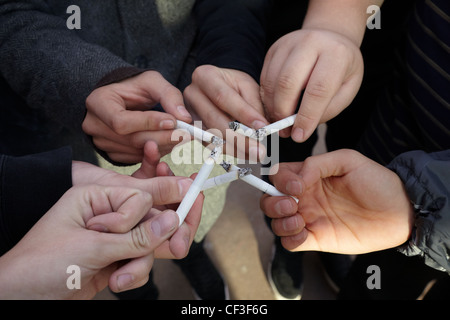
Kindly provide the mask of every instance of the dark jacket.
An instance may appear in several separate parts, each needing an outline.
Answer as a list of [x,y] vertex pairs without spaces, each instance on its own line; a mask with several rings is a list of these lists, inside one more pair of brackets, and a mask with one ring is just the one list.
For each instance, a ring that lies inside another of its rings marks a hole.
[[[202,0],[126,1],[52,0],[12,1],[0,0],[0,133],[2,137],[8,136],[10,140],[1,139],[0,152],[19,155],[48,150],[67,144],[74,146],[75,158],[79,158],[77,143],[85,137],[80,127],[85,115],[85,100],[98,83],[107,76],[109,82],[118,81],[148,69],[157,70],[170,82],[182,89],[190,82],[190,76],[196,65],[206,63],[243,70],[258,79],[264,56],[264,26],[269,0]],[[66,10],[71,4],[80,7],[81,29],[70,29],[65,25],[72,13]]]
[[410,241],[399,250],[405,254],[410,256],[419,255],[424,257],[426,264],[434,268],[450,273],[450,159],[450,150],[433,153],[426,153],[422,151],[415,151],[404,153],[397,157],[389,164],[389,168],[398,174],[404,183],[407,192],[414,206],[416,213],[414,227]]
[[0,255],[2,255],[16,244],[29,230],[59,199],[72,185],[72,153],[70,148],[66,147],[49,152],[21,157],[13,157],[0,154]]
[[[81,128],[85,112],[85,99],[96,86],[118,81],[149,69],[158,70],[168,81],[182,89],[190,82],[190,75],[197,65],[208,64],[241,70],[258,79],[265,52],[265,26],[270,0],[214,0],[94,1],[85,0],[75,1],[56,0],[10,1],[0,0],[0,154],[17,155],[33,154],[67,145],[72,145],[73,153],[66,148],[44,154],[22,157],[0,156],[0,254],[12,247],[71,185],[71,160],[92,160],[85,150],[93,150]],[[65,21],[72,15],[66,12],[69,5],[78,5],[81,11],[81,30],[68,29]]]

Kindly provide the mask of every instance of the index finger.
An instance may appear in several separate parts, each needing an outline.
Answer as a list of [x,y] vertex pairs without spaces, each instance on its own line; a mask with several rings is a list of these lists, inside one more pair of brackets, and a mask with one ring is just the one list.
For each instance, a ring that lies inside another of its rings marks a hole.
[[[261,100],[259,94],[259,87],[256,83],[248,83],[242,80],[240,85],[245,87],[239,92],[222,79],[227,77],[226,70],[215,68],[209,68],[203,65],[202,72],[195,72],[193,77],[199,88],[210,100],[216,106],[221,110],[235,119],[249,126],[253,126],[254,124],[259,122],[261,126],[269,124],[263,115],[263,109]],[[217,76],[215,71],[222,73],[222,76]]]
[[152,197],[154,205],[164,205],[178,203],[182,200],[184,196],[187,192],[193,181],[191,178],[176,176],[162,176],[160,177],[156,177],[149,179],[137,179],[129,180],[131,185],[135,187],[145,191],[149,193]]
[[321,54],[311,74],[303,94],[299,110],[292,129],[292,139],[297,142],[303,142],[310,137],[317,127],[330,103],[333,98],[339,90],[343,83],[345,75],[345,70],[339,61],[336,61],[335,57],[330,54]]

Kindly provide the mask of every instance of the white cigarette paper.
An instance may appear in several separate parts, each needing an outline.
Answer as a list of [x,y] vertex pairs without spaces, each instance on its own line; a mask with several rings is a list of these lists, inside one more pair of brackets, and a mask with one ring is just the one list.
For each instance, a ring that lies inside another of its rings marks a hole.
[[229,122],[229,128],[235,131],[241,130],[245,132],[248,131],[253,131],[255,130],[237,121],[232,121],[234,122]]
[[272,185],[257,177],[253,175],[247,175],[249,176],[242,177],[241,180],[242,180],[263,192],[273,196],[286,196],[288,195],[282,193],[279,191]]
[[229,122],[229,128],[238,133],[242,135],[246,136],[250,138],[256,139],[256,135],[257,131],[256,130],[236,121],[232,121],[234,122]]
[[261,140],[265,137],[272,134],[282,130],[291,126],[295,123],[296,114],[293,115],[288,117],[280,120],[261,128],[257,130],[255,134],[257,139]]
[[[240,176],[240,179],[265,193],[266,193],[272,196],[290,196],[281,192],[272,185],[257,177],[251,174],[246,174],[248,175],[244,175]],[[222,164],[222,166],[225,170],[236,171],[241,170],[240,168],[232,164],[226,163],[225,160]],[[298,199],[292,196],[291,197],[298,203]]]
[[180,129],[188,131],[194,138],[210,143],[214,143],[215,145],[219,145],[224,144],[224,141],[220,138],[211,133],[208,132],[202,129],[189,124],[179,120],[177,120],[177,129]]
[[214,158],[208,157],[202,166],[193,182],[185,196],[179,206],[176,212],[179,217],[179,225],[181,225],[189,212],[193,204],[202,190],[205,182],[207,180],[213,169],[215,162]]
[[288,117],[280,120],[261,128],[256,130],[248,127],[236,121],[230,122],[229,125],[230,129],[243,135],[257,140],[263,140],[267,136],[282,130],[291,126],[295,123],[296,114],[293,115]]
[[224,174],[206,180],[203,186],[203,191],[211,188],[219,186],[223,184],[231,182],[236,180],[239,179],[239,172],[237,171],[231,171],[233,172],[228,172]]

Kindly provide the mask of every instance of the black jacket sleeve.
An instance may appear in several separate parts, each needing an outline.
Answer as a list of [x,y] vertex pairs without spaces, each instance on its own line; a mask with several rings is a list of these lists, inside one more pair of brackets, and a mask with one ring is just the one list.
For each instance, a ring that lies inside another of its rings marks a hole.
[[0,255],[2,255],[16,244],[29,230],[58,200],[72,185],[72,153],[69,147],[38,154],[20,157],[15,157],[0,155]]
[[194,13],[198,27],[198,32],[196,43],[197,65],[211,64],[223,68],[228,68],[235,69],[246,72],[259,82],[259,76],[264,60],[265,55],[267,23],[272,1],[266,0],[198,0],[194,8]]
[[440,270],[450,272],[450,155],[450,150],[428,154],[422,151],[415,151],[402,154],[393,160],[388,167],[397,173],[404,183],[407,192],[413,204],[416,212],[415,223],[410,241],[399,250],[408,256],[418,255],[423,256],[427,265]]

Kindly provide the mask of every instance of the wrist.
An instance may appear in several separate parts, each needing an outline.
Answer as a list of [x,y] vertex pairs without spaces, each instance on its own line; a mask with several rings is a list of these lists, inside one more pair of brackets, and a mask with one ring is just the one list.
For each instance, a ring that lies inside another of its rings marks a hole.
[[95,166],[91,164],[80,161],[72,161],[72,185],[74,186],[95,183],[100,170],[100,174],[105,174],[104,169]]
[[28,266],[28,263],[25,261],[20,261],[20,257],[17,262],[18,257],[14,253],[12,248],[12,250],[3,255],[0,259],[0,300],[11,299],[26,299],[31,297],[25,297],[24,294],[29,292],[30,288],[25,288],[27,281],[27,273],[25,269],[24,271],[24,266]]
[[369,1],[363,1],[359,0],[355,1],[339,1],[317,0],[310,1],[307,13],[302,26],[302,29],[312,29],[329,31],[340,34],[353,42],[356,46],[360,47],[366,30],[367,14],[367,6],[370,4]]

